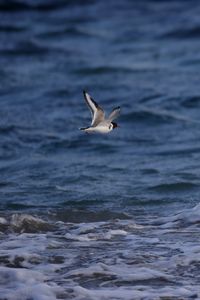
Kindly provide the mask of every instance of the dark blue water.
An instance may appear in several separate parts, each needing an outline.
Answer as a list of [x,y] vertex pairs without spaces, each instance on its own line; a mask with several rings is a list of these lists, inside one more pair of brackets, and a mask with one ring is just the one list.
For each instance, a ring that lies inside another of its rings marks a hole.
[[[1,214],[7,221],[2,221],[4,235],[13,230],[13,216],[24,214],[41,218],[55,226],[56,222],[72,223],[109,222],[114,219],[125,220],[137,220],[141,224],[145,224],[158,218],[173,216],[184,210],[198,208],[200,189],[200,71],[200,4],[198,0],[186,1],[144,1],[106,1],[88,0],[84,1],[0,0],[0,7],[0,208]],[[90,113],[84,102],[82,90],[87,90],[92,96],[108,113],[116,106],[121,105],[121,115],[118,121],[120,127],[107,135],[87,135],[77,129],[89,125],[91,121]],[[94,299],[94,294],[82,294],[79,290],[69,295],[74,299]],[[163,297],[200,297],[168,290]],[[152,292],[151,296],[143,294],[131,299],[160,299],[158,294]],[[109,299],[117,295],[102,293],[96,299]],[[68,295],[66,291],[54,297],[68,299]],[[188,280],[187,275],[184,280],[180,279],[179,285],[185,287]],[[23,223],[23,232],[30,231],[29,227]],[[98,286],[98,281],[89,284],[89,288]],[[122,290],[121,299],[126,299],[126,291]],[[147,233],[162,237],[162,232]],[[144,250],[144,241],[141,237],[140,247]],[[59,285],[64,285],[62,281],[51,279]],[[80,264],[76,263],[69,269],[76,269]],[[167,272],[177,276],[177,270]],[[59,239],[64,232],[59,228]],[[171,255],[174,248],[167,254],[168,260]],[[172,236],[167,242],[174,244]],[[20,294],[19,299],[29,299]],[[97,254],[97,262],[103,257]],[[123,287],[125,283],[118,283],[117,286]],[[14,299],[5,294],[6,299]],[[195,220],[199,223],[200,215]],[[197,275],[194,270],[193,279]]]

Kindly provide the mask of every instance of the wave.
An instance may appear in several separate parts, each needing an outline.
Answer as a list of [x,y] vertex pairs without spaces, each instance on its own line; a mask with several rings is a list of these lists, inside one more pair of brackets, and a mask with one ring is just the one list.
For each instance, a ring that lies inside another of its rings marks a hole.
[[104,142],[99,139],[98,141],[98,136],[94,135],[95,136],[85,136],[85,134],[81,135],[83,136],[77,136],[76,138],[68,139],[59,139],[59,137],[57,141],[52,140],[52,141],[47,140],[42,142],[40,146],[38,151],[40,152],[51,153],[56,154],[64,151],[73,149],[73,151],[79,151],[80,149],[84,149],[88,152],[92,152],[96,151],[104,153],[112,153],[116,152],[118,148],[114,143],[115,142]]
[[[76,223],[89,222],[99,222],[113,220],[118,219],[125,220],[133,218],[128,214],[124,212],[118,212],[107,210],[94,211],[82,209],[65,209],[61,208],[63,209],[54,212],[54,217],[55,219],[60,221]],[[82,202],[85,204],[86,201]],[[65,201],[63,204],[65,205]]]
[[10,218],[8,219],[4,217],[0,218],[0,231],[11,231],[20,233],[24,232],[29,233],[36,233],[45,232],[51,229],[52,231],[53,227],[50,223],[49,223],[38,217],[32,216],[34,215],[24,214],[12,214]]
[[15,56],[33,55],[46,54],[50,52],[48,51],[52,51],[52,47],[51,50],[47,47],[45,46],[39,45],[39,43],[29,40],[31,41],[23,41],[18,44],[17,44],[11,48],[7,48],[7,49],[4,48],[0,50],[0,53],[5,56],[11,56],[11,55]]
[[[0,3],[0,10],[3,11],[13,12],[18,11],[31,10],[35,10],[46,11],[58,9],[66,6],[66,4],[70,4],[70,2],[69,0],[67,2],[62,0],[52,0],[46,1],[38,0],[40,1],[17,0],[5,1],[7,0],[2,0]],[[72,4],[74,2],[72,1],[71,1]]]
[[76,74],[85,75],[100,75],[118,73],[131,73],[134,71],[129,68],[121,66],[99,66],[95,67],[86,67],[78,68],[74,71]]
[[122,116],[121,119],[127,122],[149,122],[158,123],[168,122],[170,118],[171,117],[162,114],[157,111],[152,110],[140,109],[139,110],[130,112]]
[[189,108],[199,108],[200,106],[200,96],[195,96],[191,97],[188,97],[186,100],[182,101],[181,105],[184,107]]
[[200,147],[179,147],[179,148],[160,151],[157,151],[156,154],[159,155],[167,156],[178,155],[186,155],[190,154],[199,153],[200,151]]
[[22,26],[16,25],[18,24],[13,25],[9,24],[10,25],[6,25],[0,24],[0,32],[12,33],[16,33],[25,31],[27,28]]
[[0,136],[2,133],[2,135],[6,134],[6,135],[10,133],[15,132],[17,128],[15,125],[0,125]]
[[199,39],[200,35],[200,27],[198,26],[194,26],[196,27],[188,28],[182,28],[174,29],[162,35],[162,38],[182,39]]
[[38,34],[37,37],[44,38],[59,37],[63,36],[76,38],[87,37],[85,38],[92,37],[99,37],[99,35],[94,32],[85,30],[81,28],[73,27],[69,27],[65,28],[61,28],[56,30],[48,30],[44,33]]
[[63,151],[66,151],[66,149],[73,149],[75,152],[75,149],[85,148],[89,151],[91,147],[90,143],[85,139],[68,139],[59,139],[59,137],[57,141],[49,141],[49,139],[48,138],[45,142],[44,139],[42,143],[40,146],[38,151],[44,153],[51,153],[56,154]]
[[147,188],[150,190],[154,190],[154,191],[166,193],[167,192],[174,192],[187,191],[193,189],[198,188],[199,185],[189,182],[184,181],[186,182],[182,182],[166,183],[160,184]]
[[183,210],[178,213],[171,216],[160,218],[159,218],[155,221],[153,221],[150,223],[160,227],[161,228],[172,228],[176,229],[177,227],[183,229],[192,225],[197,226],[195,225],[199,226],[200,222],[200,204],[197,204],[197,205],[191,208]]
[[[86,211],[76,210],[75,221],[66,218],[67,211],[54,211],[52,216],[56,229],[41,233],[9,232],[5,239],[2,234],[0,254],[0,284],[3,296],[9,300],[18,299],[39,298],[43,297],[54,300],[58,298],[69,299],[122,299],[129,300],[133,299],[133,294],[139,299],[157,299],[161,297],[168,299],[187,299],[198,298],[199,292],[199,278],[195,276],[198,272],[200,259],[199,252],[200,203],[194,207],[163,218],[149,214],[143,214],[142,219],[138,224],[131,218],[122,219],[120,215],[116,215],[108,220],[84,219],[78,219],[80,214]],[[23,214],[0,218],[0,225],[14,224],[20,227],[24,219],[39,223],[44,219]],[[188,268],[191,272],[188,278]],[[73,213],[69,210],[69,216]],[[62,214],[66,217],[62,220]]]
[[[45,275],[39,271],[29,270],[25,268],[19,268],[13,267],[11,268],[0,266],[0,278],[1,276],[0,284],[4,286],[3,289],[3,299],[10,300],[17,300],[22,299],[20,300],[31,299],[46,299],[53,300],[57,299],[56,295],[56,291],[63,289],[56,287],[58,285],[51,286],[51,284],[47,283]],[[15,292],[11,292],[12,288]]]
[[120,75],[124,74],[125,75],[132,75],[135,73],[145,72],[145,73],[149,72],[153,72],[157,70],[157,68],[155,65],[141,64],[143,63],[139,64],[135,64],[130,66],[124,65],[105,65],[86,67],[80,67],[74,70],[73,72],[78,75],[112,75],[110,74]]
[[125,121],[129,122],[138,121],[142,121],[149,122],[149,121],[157,123],[165,123],[165,122],[169,123],[169,121],[174,122],[178,122],[177,121],[181,122],[188,123],[200,124],[200,122],[187,117],[186,116],[175,113],[162,109],[153,109],[145,107],[138,107],[140,108],[136,111],[130,112],[120,118],[124,120]]

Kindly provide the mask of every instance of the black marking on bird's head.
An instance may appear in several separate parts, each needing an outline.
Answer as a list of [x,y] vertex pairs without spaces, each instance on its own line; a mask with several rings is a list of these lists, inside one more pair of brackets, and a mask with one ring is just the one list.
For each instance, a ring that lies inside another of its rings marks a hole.
[[118,127],[119,127],[117,123],[113,122],[111,124],[113,125],[113,129],[114,129]]

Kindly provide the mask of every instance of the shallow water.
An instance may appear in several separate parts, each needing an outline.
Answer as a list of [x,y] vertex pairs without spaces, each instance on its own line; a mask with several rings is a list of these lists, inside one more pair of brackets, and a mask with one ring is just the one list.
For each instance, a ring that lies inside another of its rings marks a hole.
[[[200,252],[199,242],[200,204],[199,200],[200,184],[200,121],[199,117],[200,99],[200,75],[199,71],[200,57],[200,5],[198,1],[73,1],[14,0],[0,2],[0,168],[0,300],[21,300],[72,299],[76,300],[131,299],[200,299],[199,276]],[[108,112],[115,106],[121,105],[122,113],[118,121],[120,128],[107,135],[87,135],[77,129],[90,124],[90,114],[83,99],[82,89],[86,89]]]

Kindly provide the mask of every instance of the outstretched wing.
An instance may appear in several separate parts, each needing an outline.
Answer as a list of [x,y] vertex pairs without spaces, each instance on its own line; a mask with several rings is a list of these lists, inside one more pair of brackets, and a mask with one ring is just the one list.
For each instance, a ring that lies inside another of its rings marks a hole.
[[114,108],[110,115],[109,114],[108,120],[112,122],[113,120],[117,118],[120,114],[120,107],[115,107],[117,108]]
[[84,97],[88,106],[90,110],[92,115],[92,119],[91,126],[93,127],[97,126],[100,122],[104,120],[105,115],[103,110],[91,97],[86,91],[83,91]]

